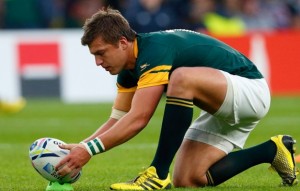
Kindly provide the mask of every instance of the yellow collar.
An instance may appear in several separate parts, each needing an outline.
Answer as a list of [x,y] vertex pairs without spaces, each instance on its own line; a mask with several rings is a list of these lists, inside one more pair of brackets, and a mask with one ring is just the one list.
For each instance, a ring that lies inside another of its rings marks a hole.
[[135,38],[134,41],[134,45],[133,49],[135,58],[137,58],[138,54],[138,47],[137,42],[137,38]]

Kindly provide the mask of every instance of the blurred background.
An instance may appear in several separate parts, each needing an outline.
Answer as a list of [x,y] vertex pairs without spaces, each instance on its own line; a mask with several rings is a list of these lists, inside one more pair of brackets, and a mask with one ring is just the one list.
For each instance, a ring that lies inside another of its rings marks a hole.
[[194,0],[92,0],[0,0],[0,28],[5,29],[54,29],[81,28],[85,20],[102,7],[109,5],[114,8],[119,9],[130,22],[133,28],[138,32],[147,32],[164,29],[177,28],[182,28],[200,31],[206,31],[223,35],[234,35],[243,34],[250,31],[268,31],[292,29],[300,29],[300,0]]
[[[300,106],[300,0],[105,0],[0,0],[0,166],[0,190],[43,190],[47,183],[33,170],[28,158],[28,148],[34,140],[43,137],[54,137],[71,143],[80,141],[94,132],[99,125],[105,122],[111,111],[111,105],[116,93],[116,76],[112,76],[100,67],[96,66],[93,56],[89,52],[88,48],[81,45],[82,27],[84,21],[101,8],[108,5],[121,11],[136,32],[147,32],[177,28],[188,29],[214,36],[240,51],[251,59],[260,69],[269,83],[272,94],[272,105],[269,113],[253,132],[246,146],[252,146],[277,134],[289,134],[300,140]],[[154,153],[159,135],[164,106],[163,99],[149,125],[141,134],[115,151],[108,152],[87,166],[81,179],[75,186],[75,190],[107,190],[109,185],[120,179],[125,182],[150,161]],[[279,177],[265,172],[266,166],[262,165],[244,175],[225,183],[223,189],[240,190],[242,186],[247,190],[278,190]],[[298,162],[300,162],[300,154],[298,150]],[[120,170],[126,172],[120,176]],[[261,176],[257,182],[257,173]],[[197,109],[193,115],[199,114]],[[288,189],[299,190],[298,187]]]
[[5,102],[13,102],[20,101],[20,98],[42,98],[55,97],[67,102],[104,102],[113,100],[115,93],[115,77],[96,67],[93,58],[86,47],[80,45],[83,22],[98,10],[105,6],[110,6],[121,11],[136,32],[147,32],[177,28],[188,29],[204,33],[217,37],[240,51],[254,61],[264,74],[270,85],[273,95],[300,95],[300,81],[297,76],[300,70],[300,0],[165,0],[33,0],[0,0],[0,101]]

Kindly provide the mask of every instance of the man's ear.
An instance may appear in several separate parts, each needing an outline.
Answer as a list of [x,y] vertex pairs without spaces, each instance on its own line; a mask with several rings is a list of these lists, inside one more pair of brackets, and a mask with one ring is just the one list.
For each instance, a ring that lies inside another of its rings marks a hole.
[[119,41],[120,48],[121,47],[124,51],[128,46],[128,40],[124,37],[122,36]]

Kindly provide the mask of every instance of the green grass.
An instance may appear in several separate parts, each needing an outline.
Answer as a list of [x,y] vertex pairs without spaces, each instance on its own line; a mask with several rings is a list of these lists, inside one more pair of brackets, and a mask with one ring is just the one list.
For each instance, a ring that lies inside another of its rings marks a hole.
[[[80,141],[91,134],[99,126],[106,120],[110,113],[111,104],[71,104],[67,105],[62,103],[57,100],[28,100],[26,108],[20,113],[13,115],[0,114],[0,191],[22,191],[26,190],[31,191],[38,191],[45,190],[47,183],[33,168],[30,163],[28,155],[28,150],[31,143],[35,140],[42,137],[54,137],[70,143]],[[79,181],[73,184],[75,191],[96,191],[109,190],[110,184],[121,181],[126,181],[133,178],[145,167],[150,163],[155,151],[158,138],[163,110],[163,104],[160,104],[158,109],[147,128],[134,138],[125,144],[105,153],[96,156],[84,167],[82,176]],[[273,97],[272,105],[270,111],[253,132],[246,143],[246,148],[262,142],[277,134],[292,134],[296,139],[300,140],[300,97]],[[263,164],[254,167],[236,176],[215,188],[204,188],[200,190],[231,190],[235,191],[251,190],[255,191],[260,190],[265,191],[272,190],[299,190],[300,186],[289,188],[282,188],[277,186],[281,181],[277,174],[267,170],[269,165]],[[194,189],[171,189],[174,190],[196,190]],[[195,111],[195,116],[200,112]]]

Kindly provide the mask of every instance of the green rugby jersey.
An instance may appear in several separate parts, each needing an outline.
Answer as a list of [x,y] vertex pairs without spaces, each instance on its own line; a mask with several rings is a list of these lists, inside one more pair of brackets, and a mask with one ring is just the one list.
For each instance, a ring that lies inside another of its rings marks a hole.
[[249,59],[239,52],[226,44],[209,36],[199,33],[191,31],[178,29],[176,30],[171,30],[148,33],[139,33],[134,44],[134,48],[137,59],[135,69],[133,70],[123,70],[117,77],[118,91],[122,92],[129,91],[135,91],[136,88],[140,88],[164,84],[168,84],[168,77],[170,72],[179,67],[196,67],[201,66],[214,68],[225,71],[232,74],[237,75],[251,79],[258,79],[263,77],[256,67]]

